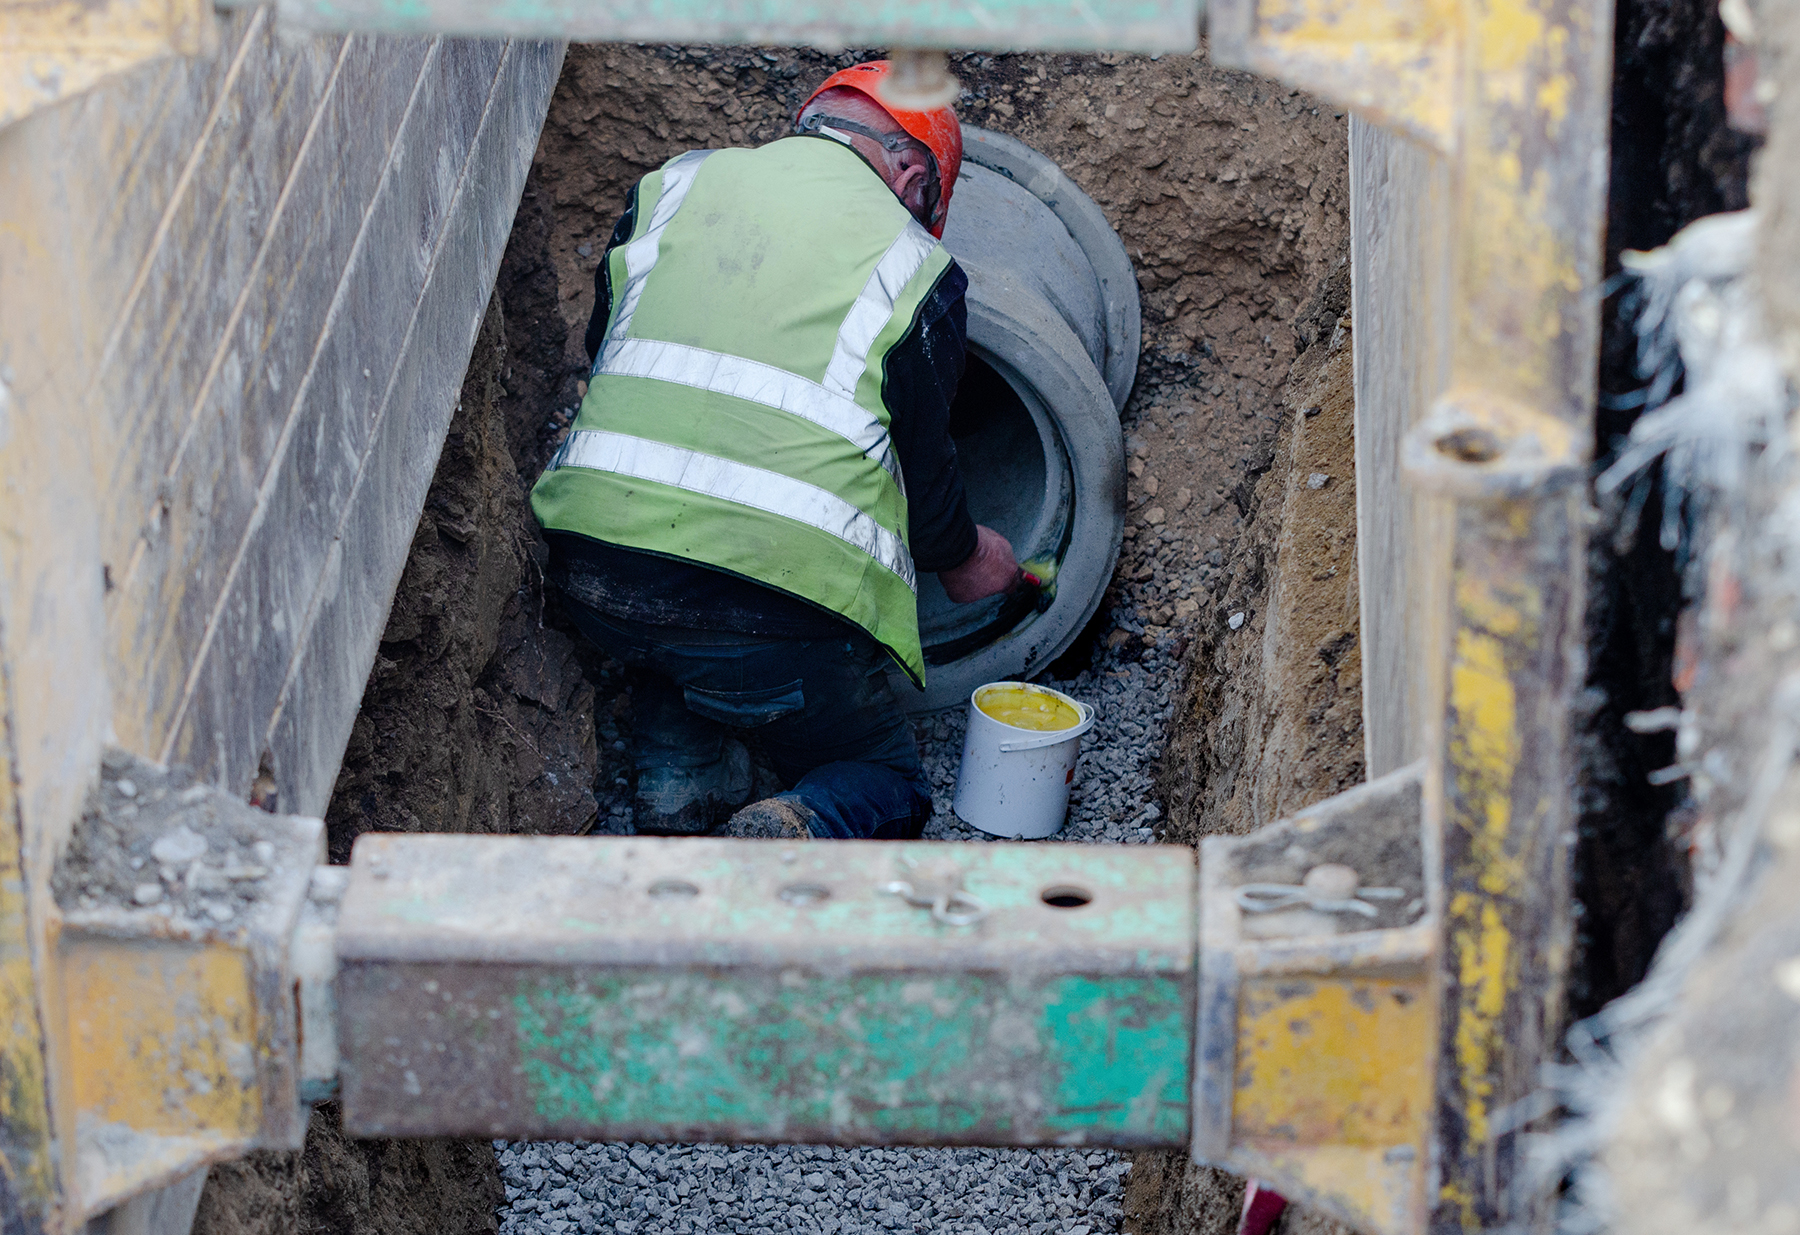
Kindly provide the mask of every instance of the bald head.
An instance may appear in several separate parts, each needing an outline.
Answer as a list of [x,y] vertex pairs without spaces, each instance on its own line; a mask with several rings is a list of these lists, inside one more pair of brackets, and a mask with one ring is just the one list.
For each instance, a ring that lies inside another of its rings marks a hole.
[[905,131],[885,109],[860,91],[846,87],[836,87],[820,94],[805,107],[796,121],[801,125],[816,115],[825,123],[826,135],[851,145],[874,168],[898,199],[921,224],[928,224],[936,202],[925,200],[931,177],[929,155],[921,143],[911,141],[899,150],[889,150],[878,141],[846,130],[830,130],[830,119],[841,119],[883,135],[905,135]]

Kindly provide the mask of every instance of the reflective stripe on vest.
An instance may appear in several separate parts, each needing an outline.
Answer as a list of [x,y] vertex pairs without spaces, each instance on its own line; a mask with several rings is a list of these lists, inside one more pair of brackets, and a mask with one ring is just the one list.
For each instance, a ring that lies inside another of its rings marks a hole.
[[682,384],[736,397],[795,414],[850,441],[902,484],[898,462],[887,429],[854,399],[775,366],[686,345],[643,339],[624,339],[609,343],[595,374],[640,377]]
[[872,272],[858,298],[840,325],[835,348],[821,384],[828,390],[852,398],[867,364],[869,352],[877,335],[892,316],[901,291],[925,263],[936,243],[927,231],[915,224],[902,231]]
[[852,504],[816,486],[768,470],[634,436],[599,430],[579,430],[569,435],[548,467],[572,466],[613,473],[662,484],[790,518],[830,534],[872,558],[903,580],[916,595],[916,573],[909,551],[901,539]]
[[626,247],[625,260],[628,277],[620,295],[613,325],[602,348],[600,359],[604,361],[607,348],[625,337],[648,277],[656,264],[662,234],[679,209],[693,183],[701,164],[712,151],[699,150],[688,152],[671,161],[662,171],[662,186],[645,233]]
[[663,172],[663,182],[646,232],[626,248],[628,277],[619,308],[590,374],[640,377],[679,383],[739,398],[798,415],[845,438],[886,470],[904,494],[904,479],[886,427],[853,398],[874,341],[893,315],[898,297],[931,254],[937,242],[916,223],[902,231],[878,263],[839,328],[834,349],[822,383],[755,361],[684,345],[627,337],[632,317],[658,255],[662,233],[677,214],[708,151],[692,151],[672,161]]

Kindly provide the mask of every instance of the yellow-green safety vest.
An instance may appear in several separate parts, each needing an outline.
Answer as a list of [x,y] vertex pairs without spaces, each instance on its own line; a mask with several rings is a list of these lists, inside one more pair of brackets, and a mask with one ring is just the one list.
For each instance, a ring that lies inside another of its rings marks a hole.
[[853,150],[824,138],[796,137],[759,148],[687,152],[641,180],[633,234],[607,256],[614,301],[578,419],[531,494],[542,527],[704,564],[793,595],[856,623],[886,648],[918,684],[924,678],[903,478],[883,397],[885,361],[952,260]]

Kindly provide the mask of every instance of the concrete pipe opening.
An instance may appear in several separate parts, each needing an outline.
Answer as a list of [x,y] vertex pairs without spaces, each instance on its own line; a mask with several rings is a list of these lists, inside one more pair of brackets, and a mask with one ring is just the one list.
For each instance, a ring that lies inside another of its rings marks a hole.
[[943,241],[968,274],[969,361],[950,421],[974,519],[1007,535],[1020,559],[1051,558],[1058,563],[1055,600],[1040,614],[1022,597],[958,606],[949,601],[935,575],[920,576],[919,615],[928,671],[925,691],[900,690],[917,713],[959,705],[982,682],[1036,674],[1071,645],[1099,606],[1119,552],[1124,516],[1124,455],[1118,416],[1132,387],[1140,341],[1138,288],[1125,249],[1097,206],[1048,159],[1013,139],[972,127],[965,129],[965,159]]

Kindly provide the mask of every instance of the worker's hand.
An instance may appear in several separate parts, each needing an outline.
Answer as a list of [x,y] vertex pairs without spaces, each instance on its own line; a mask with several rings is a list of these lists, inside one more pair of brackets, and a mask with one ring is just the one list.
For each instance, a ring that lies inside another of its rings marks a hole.
[[962,564],[950,570],[939,572],[939,577],[947,595],[954,603],[967,604],[1007,591],[1019,583],[1020,570],[1012,547],[1005,537],[987,526],[977,525],[978,544],[975,550]]

